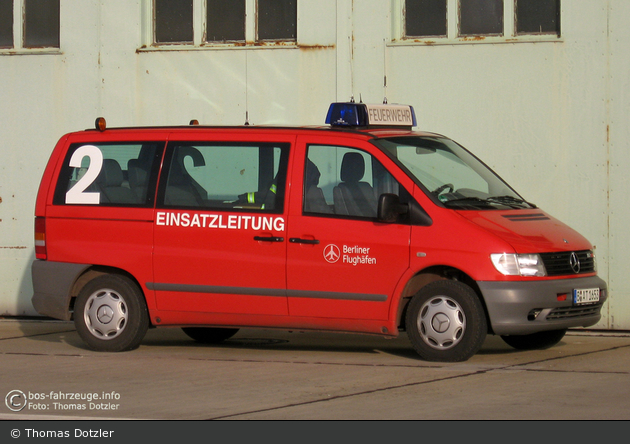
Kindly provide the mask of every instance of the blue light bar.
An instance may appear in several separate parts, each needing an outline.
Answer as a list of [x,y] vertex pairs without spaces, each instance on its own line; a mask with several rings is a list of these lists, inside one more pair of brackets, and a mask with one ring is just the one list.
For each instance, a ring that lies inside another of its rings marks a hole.
[[352,127],[386,126],[393,127],[413,127],[417,125],[415,114],[413,107],[408,105],[369,104],[350,102],[343,103],[332,103],[329,108],[325,123],[333,126]]

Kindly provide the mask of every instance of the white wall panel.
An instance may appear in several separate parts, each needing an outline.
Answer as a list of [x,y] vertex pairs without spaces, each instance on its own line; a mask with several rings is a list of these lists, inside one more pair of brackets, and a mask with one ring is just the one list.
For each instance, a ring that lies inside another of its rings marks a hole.
[[609,169],[609,243],[610,247],[608,257],[609,267],[608,280],[611,294],[611,298],[607,308],[610,321],[610,329],[630,329],[630,279],[627,270],[630,259],[630,231],[628,223],[630,216],[630,128],[628,124],[630,117],[630,32],[628,26],[628,17],[630,17],[630,2],[623,0],[610,1],[609,18],[610,37],[607,63],[609,68],[608,95],[609,156],[610,160]]
[[610,298],[600,328],[630,329],[630,276],[624,271],[630,260],[630,235],[625,222],[630,217],[629,168],[630,67],[629,42],[630,3],[625,0],[566,0],[562,2],[562,37],[557,41],[502,43],[477,42],[424,45],[392,42],[400,31],[401,0],[331,0],[298,2],[298,45],[284,48],[244,48],[157,50],[143,47],[151,37],[149,0],[61,0],[61,51],[57,54],[0,55],[0,135],[0,280],[0,314],[18,315],[35,314],[30,303],[30,262],[33,258],[33,210],[37,188],[46,162],[56,140],[66,132],[91,127],[96,116],[105,116],[110,126],[187,124],[193,118],[204,124],[239,125],[245,122],[247,110],[251,124],[322,124],[329,102],[356,99],[409,103],[415,106],[420,128],[449,135],[481,157],[525,197],[581,232],[597,246],[600,274],[610,283]]

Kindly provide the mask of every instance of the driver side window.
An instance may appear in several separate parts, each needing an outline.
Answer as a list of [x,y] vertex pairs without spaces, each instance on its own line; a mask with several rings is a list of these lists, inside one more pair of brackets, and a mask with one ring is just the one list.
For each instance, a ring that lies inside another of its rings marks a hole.
[[377,218],[378,198],[382,193],[390,193],[399,194],[400,187],[398,183],[376,159],[367,152],[352,148],[336,146],[320,145],[309,145],[305,168],[303,210],[304,214],[336,215],[348,217],[369,218]]

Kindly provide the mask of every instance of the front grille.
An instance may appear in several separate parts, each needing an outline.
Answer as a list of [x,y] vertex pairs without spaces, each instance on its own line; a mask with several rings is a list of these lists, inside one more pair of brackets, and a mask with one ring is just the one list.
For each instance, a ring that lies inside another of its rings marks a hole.
[[[589,250],[582,251],[553,253],[545,253],[539,254],[542,258],[548,276],[570,275],[591,273],[595,271],[595,262],[593,253]],[[571,257],[572,253],[577,256],[579,267],[572,266]]]
[[546,316],[546,320],[551,320],[572,319],[582,317],[587,317],[591,316],[598,315],[602,307],[602,304],[594,304],[594,305],[563,307],[555,308]]

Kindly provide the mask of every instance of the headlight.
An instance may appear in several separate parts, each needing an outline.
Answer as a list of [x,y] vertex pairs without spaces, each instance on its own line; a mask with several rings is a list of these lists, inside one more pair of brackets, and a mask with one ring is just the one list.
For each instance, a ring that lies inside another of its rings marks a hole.
[[596,257],[595,250],[592,250],[588,255],[587,253],[587,258],[592,258],[593,262],[593,271],[596,272],[597,272],[597,262]]
[[539,277],[547,275],[545,267],[539,254],[509,254],[503,253],[501,254],[491,254],[491,259],[494,266],[502,275],[530,276],[529,277],[535,276]]

